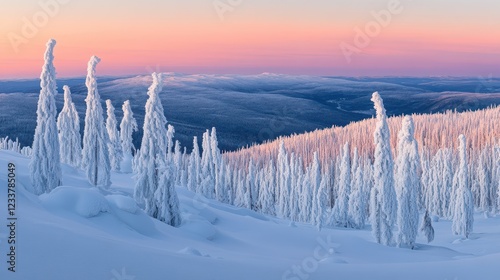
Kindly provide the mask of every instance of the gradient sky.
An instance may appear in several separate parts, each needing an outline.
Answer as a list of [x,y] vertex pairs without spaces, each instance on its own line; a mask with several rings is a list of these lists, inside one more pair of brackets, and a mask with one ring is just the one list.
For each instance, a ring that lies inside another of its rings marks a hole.
[[[221,20],[214,6],[215,1],[223,3],[237,2],[239,0],[58,0],[0,0],[0,79],[38,77],[41,69],[46,40],[56,38],[55,64],[59,77],[82,76],[86,73],[86,65],[91,54],[102,58],[98,75],[146,74],[155,71],[195,73],[229,73],[252,74],[266,72],[294,74],[355,76],[437,76],[500,76],[500,1],[495,0],[244,0],[224,13]],[[400,2],[402,13],[391,15],[390,23],[361,47],[355,44],[356,28],[363,29],[375,21],[372,12],[386,10],[390,1]],[[340,49],[342,42],[358,48],[359,53],[352,54],[349,62]],[[46,13],[39,3],[58,3],[56,11],[45,18]],[[23,35],[27,20],[36,26],[36,32],[27,33],[29,38]],[[14,36],[25,39],[15,49],[11,41]]]

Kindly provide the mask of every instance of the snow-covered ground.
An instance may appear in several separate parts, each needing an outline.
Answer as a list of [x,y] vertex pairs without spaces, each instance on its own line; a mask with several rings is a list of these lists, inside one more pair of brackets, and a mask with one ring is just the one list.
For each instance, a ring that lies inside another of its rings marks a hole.
[[[374,243],[369,227],[362,230],[328,228],[318,231],[314,226],[286,221],[205,199],[182,188],[178,188],[183,222],[181,228],[174,228],[149,217],[138,208],[131,197],[133,190],[133,177],[129,174],[112,173],[113,186],[108,191],[93,189],[80,171],[63,164],[63,185],[50,193],[37,197],[23,189],[30,184],[27,158],[9,151],[0,151],[0,250],[1,254],[0,279],[51,279],[94,280],[107,279],[126,280],[183,279],[413,279],[499,279],[500,249],[500,217],[487,218],[480,214],[475,215],[474,232],[469,240],[462,240],[451,233],[451,222],[442,220],[433,224],[436,232],[434,241],[428,245],[420,235],[417,250],[388,247]],[[16,272],[8,271],[7,255],[8,251],[7,190],[8,162],[15,162],[17,183],[16,226]]]

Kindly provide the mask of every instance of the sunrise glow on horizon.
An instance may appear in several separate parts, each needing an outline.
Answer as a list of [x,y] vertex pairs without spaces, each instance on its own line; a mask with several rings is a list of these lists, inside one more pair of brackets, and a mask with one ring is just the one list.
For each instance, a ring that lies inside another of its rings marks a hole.
[[[268,72],[291,74],[357,76],[427,76],[436,75],[459,76],[500,75],[500,20],[498,16],[500,2],[491,0],[469,1],[411,1],[407,0],[341,1],[318,0],[313,3],[304,0],[280,1],[249,0],[139,1],[93,1],[59,0],[24,1],[2,0],[0,32],[2,36],[0,58],[0,79],[39,77],[45,44],[50,37],[56,39],[55,64],[59,77],[84,76],[89,56],[96,55],[103,59],[98,69],[99,75],[128,75],[149,73],[153,71],[197,73],[253,74]],[[355,43],[358,27],[369,40],[360,45]],[[348,59],[342,47],[346,45],[357,49]],[[389,12],[390,18],[381,23],[375,14],[384,17]],[[389,11],[391,4],[396,12]],[[373,29],[376,23],[380,30]]]

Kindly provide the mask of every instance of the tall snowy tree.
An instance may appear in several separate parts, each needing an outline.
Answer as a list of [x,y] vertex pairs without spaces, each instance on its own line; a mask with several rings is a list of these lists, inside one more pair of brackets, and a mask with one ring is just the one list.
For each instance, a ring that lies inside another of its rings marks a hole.
[[143,136],[139,153],[136,181],[134,193],[134,197],[139,205],[144,205],[147,213],[155,219],[166,215],[159,212],[163,201],[158,201],[165,198],[162,196],[154,196],[160,186],[160,180],[167,178],[171,178],[171,174],[161,174],[165,172],[170,172],[166,163],[167,147],[167,131],[166,127],[167,123],[159,95],[162,89],[163,81],[162,73],[152,73],[153,82],[148,91],[148,98],[145,108],[145,114],[143,130]]
[[60,152],[57,125],[56,124],[56,114],[55,95],[57,94],[56,77],[56,72],[53,63],[54,58],[53,51],[56,44],[56,40],[50,39],[46,45],[47,48],[44,57],[45,62],[42,68],[41,78],[41,89],[38,102],[37,111],[37,125],[35,130],[32,155],[29,167],[31,180],[33,187],[33,193],[37,195],[48,192],[62,184],[61,177]]
[[209,130],[205,130],[207,131],[203,134],[202,143],[202,148],[201,169],[202,179],[201,183],[201,187],[202,193],[205,197],[210,198],[214,198],[215,192],[215,180],[211,147]]
[[88,91],[86,102],[87,106],[85,120],[85,124],[83,140],[82,161],[82,167],[85,171],[88,179],[91,184],[95,186],[102,186],[107,187],[111,184],[110,177],[111,166],[108,148],[109,138],[104,126],[103,112],[100,101],[100,96],[97,88],[96,71],[96,67],[100,60],[97,56],[92,56],[88,64],[87,72],[86,84]]
[[412,249],[414,248],[418,230],[419,215],[418,208],[419,171],[420,165],[418,150],[418,145],[414,137],[414,126],[412,116],[406,116],[403,120],[402,127],[398,135],[396,173],[396,189],[398,206],[397,211],[397,223],[399,230],[397,238],[397,242],[398,246],[406,246]]
[[161,173],[158,187],[154,194],[155,201],[157,202],[158,208],[157,219],[170,225],[176,227],[180,226],[181,222],[181,217],[179,207],[179,203],[177,193],[175,189],[175,184],[174,171],[172,165],[167,165],[158,167],[160,173]]
[[138,126],[136,120],[133,116],[133,113],[130,105],[130,101],[126,100],[122,106],[123,116],[122,120],[120,124],[120,137],[122,146],[122,150],[125,158],[128,155],[132,155],[132,152],[135,150],[132,137],[133,133],[138,130]]
[[459,135],[459,157],[460,161],[457,173],[457,181],[458,183],[455,195],[455,200],[453,217],[452,230],[455,235],[462,235],[468,239],[473,230],[473,225],[474,219],[473,215],[474,209],[472,194],[469,188],[468,180],[469,178],[468,173],[467,150],[466,139],[464,135]]
[[201,162],[199,149],[197,137],[195,136],[194,135],[193,142],[193,149],[191,155],[190,155],[188,171],[188,181],[187,183],[189,191],[201,193],[200,184],[200,170]]
[[63,86],[64,92],[64,106],[58,116],[57,122],[57,126],[59,133],[60,152],[61,162],[71,165],[76,167],[80,165],[82,151],[79,118],[78,113],[73,102],[72,101],[70,88],[67,85]]
[[290,167],[288,163],[288,156],[282,140],[280,143],[278,157],[278,184],[279,191],[278,204],[279,214],[281,218],[288,218],[290,215],[290,206],[289,202],[290,190]]
[[366,220],[367,196],[365,193],[365,190],[363,176],[363,167],[360,162],[357,148],[354,148],[353,163],[351,168],[352,172],[352,189],[351,193],[349,197],[349,207],[348,207],[350,227],[358,229],[364,228]]
[[123,156],[121,144],[120,137],[117,127],[117,122],[116,117],[114,113],[115,109],[110,100],[106,100],[107,112],[106,128],[108,135],[109,140],[108,144],[109,156],[110,154],[111,167],[113,171],[120,171],[120,167]]
[[340,172],[338,189],[339,191],[334,210],[335,224],[341,227],[346,227],[350,224],[348,218],[349,197],[351,190],[351,170],[350,153],[349,144],[350,143],[346,142],[343,148],[342,157],[340,168]]
[[392,226],[395,221],[395,216],[397,211],[396,198],[394,186],[393,171],[393,161],[390,143],[390,133],[383,101],[378,92],[372,94],[372,99],[377,115],[377,120],[374,135],[375,148],[373,174],[374,178],[374,191],[372,191],[372,197],[370,201],[372,232],[377,242],[386,245],[390,245],[393,237]]
[[314,224],[318,225],[318,218],[322,216],[323,212],[323,208],[327,206],[324,204],[323,197],[320,198],[318,192],[320,191],[321,179],[321,168],[317,152],[313,152],[313,160],[310,173],[310,178],[313,196],[312,208],[311,215],[311,220]]

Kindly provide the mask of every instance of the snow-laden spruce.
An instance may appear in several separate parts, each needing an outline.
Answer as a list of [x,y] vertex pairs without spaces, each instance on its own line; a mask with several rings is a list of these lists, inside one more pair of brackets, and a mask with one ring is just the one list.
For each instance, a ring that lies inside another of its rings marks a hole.
[[60,151],[57,126],[56,121],[56,114],[55,95],[57,94],[56,77],[56,72],[53,63],[54,58],[53,51],[56,44],[56,40],[50,39],[46,45],[47,48],[43,58],[45,62],[42,68],[41,78],[41,88],[37,108],[37,125],[35,130],[34,139],[32,146],[32,157],[29,167],[31,180],[33,187],[32,192],[37,195],[49,192],[62,184],[60,160]]
[[180,215],[177,194],[175,190],[175,180],[172,168],[172,161],[167,159],[168,144],[167,133],[167,122],[159,95],[162,89],[163,81],[162,73],[152,73],[153,82],[148,91],[149,98],[146,103],[142,142],[138,157],[136,180],[134,195],[135,200],[139,205],[144,206],[147,213],[151,216],[173,226],[178,226],[180,223]]
[[399,231],[397,237],[397,245],[407,247],[414,249],[416,239],[418,232],[418,226],[419,218],[418,205],[420,182],[419,176],[420,162],[418,151],[418,145],[414,137],[414,126],[412,116],[406,116],[403,120],[402,127],[398,135],[396,170],[395,182],[398,206],[397,211],[397,223]]
[[120,136],[122,148],[122,152],[126,158],[128,154],[131,156],[133,151],[135,151],[135,148],[133,144],[132,134],[138,130],[138,126],[136,120],[133,116],[133,113],[130,105],[130,101],[126,100],[122,106],[123,116],[122,120],[120,124]]
[[202,178],[201,185],[201,193],[207,198],[214,198],[215,194],[215,172],[213,164],[213,155],[211,151],[211,139],[209,130],[207,129],[202,137],[202,147],[201,170],[201,174]]
[[157,218],[159,213],[159,205],[154,196],[159,186],[159,182],[161,177],[161,172],[160,168],[166,166],[167,146],[167,122],[159,95],[162,89],[163,81],[162,73],[152,73],[153,81],[147,92],[149,97],[145,106],[145,116],[143,128],[143,136],[138,156],[136,182],[134,193],[134,197],[138,204],[145,207],[146,212],[152,217]]
[[111,166],[108,148],[109,138],[104,125],[103,110],[100,101],[100,96],[97,89],[96,70],[97,65],[101,59],[93,55],[88,63],[86,83],[88,94],[85,100],[87,106],[85,118],[85,123],[83,141],[82,160],[81,165],[85,172],[90,183],[95,186],[100,186],[107,187],[111,184],[110,177]]
[[58,116],[57,125],[59,135],[60,151],[61,162],[77,167],[80,166],[82,152],[81,141],[80,126],[78,113],[76,110],[75,105],[72,101],[70,88],[67,85],[63,86],[64,94],[64,105]]
[[346,142],[343,149],[341,162],[340,165],[340,172],[338,190],[338,195],[335,206],[333,214],[335,219],[334,223],[338,226],[342,227],[346,227],[350,224],[348,218],[349,197],[351,190],[351,170],[350,153],[349,144],[350,143]]
[[106,100],[107,111],[106,128],[108,135],[109,140],[108,144],[108,148],[110,157],[111,167],[113,171],[120,171],[120,166],[123,158],[122,147],[118,130],[117,120],[116,119],[114,106],[112,104],[110,99]]
[[349,205],[348,209],[349,217],[350,227],[358,229],[362,229],[365,225],[367,213],[367,197],[365,189],[367,189],[364,183],[363,178],[363,167],[360,162],[360,158],[358,153],[358,149],[354,148],[352,168],[352,189],[351,193],[349,197]]
[[280,144],[279,149],[277,166],[278,170],[278,180],[277,184],[278,192],[278,209],[279,217],[284,218],[288,218],[290,214],[290,206],[289,202],[290,188],[290,167],[288,163],[288,156],[286,151],[283,140]]
[[467,150],[466,139],[464,135],[460,135],[458,139],[459,141],[459,157],[460,161],[457,173],[457,187],[454,198],[455,202],[454,204],[452,230],[455,235],[462,235],[468,239],[473,230],[474,215],[474,207],[473,200],[468,181],[469,180],[467,158]]
[[133,144],[133,140],[132,136],[134,132],[138,130],[138,126],[132,112],[129,100],[126,100],[122,106],[123,116],[122,120],[120,124],[120,137],[121,145],[123,156],[123,160],[121,168],[120,167],[121,171],[127,173],[132,172],[132,168],[131,168],[133,156],[132,152],[135,152],[135,148]]
[[390,133],[387,121],[386,111],[384,107],[383,101],[378,92],[372,94],[372,99],[376,111],[377,119],[374,135],[375,151],[373,169],[374,186],[372,190],[370,201],[370,219],[372,226],[372,232],[377,242],[386,245],[390,245],[393,237],[392,226],[394,223],[397,209],[393,175],[393,161],[390,143]]
[[201,159],[199,150],[198,141],[196,136],[194,136],[193,141],[193,149],[191,153],[189,158],[188,173],[187,186],[190,191],[199,193],[200,180]]

